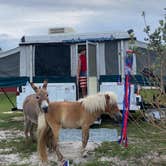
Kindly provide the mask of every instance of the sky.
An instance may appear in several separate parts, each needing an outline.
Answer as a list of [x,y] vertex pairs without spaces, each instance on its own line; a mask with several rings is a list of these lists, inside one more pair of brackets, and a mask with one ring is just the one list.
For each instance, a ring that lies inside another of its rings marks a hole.
[[164,18],[165,13],[164,8],[166,8],[166,0],[0,0],[0,47],[3,51],[17,47],[19,43],[22,36],[26,35],[30,36],[41,35],[48,35],[48,28],[63,27],[72,27],[78,33],[115,32],[122,31],[126,31],[130,29],[134,30],[136,38],[141,41],[144,41],[144,37],[147,35],[143,31],[145,26],[143,17],[141,15],[143,10],[145,11],[147,24],[151,26],[153,31],[158,25],[158,21]]

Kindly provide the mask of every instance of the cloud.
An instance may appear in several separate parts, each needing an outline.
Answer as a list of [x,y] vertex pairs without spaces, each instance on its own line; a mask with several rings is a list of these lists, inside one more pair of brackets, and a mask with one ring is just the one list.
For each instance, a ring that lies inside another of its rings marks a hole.
[[10,6],[15,8],[16,7],[21,8],[19,7],[34,9],[50,10],[54,9],[59,11],[72,10],[80,10],[84,9],[95,10],[104,10],[102,11],[114,9],[116,10],[121,9],[132,9],[134,10],[138,8],[145,8],[150,10],[150,8],[153,8],[155,10],[161,9],[161,6],[165,7],[165,0],[158,0],[156,3],[156,0],[151,0],[149,4],[149,0],[139,0],[141,1],[135,0],[86,0],[82,1],[76,0],[61,0],[57,1],[49,0],[24,0],[0,0],[0,4],[3,5]]
[[17,47],[20,39],[19,38],[15,38],[7,34],[0,34],[0,48],[3,50],[7,50],[9,48],[13,48]]
[[86,0],[82,1],[74,0],[67,1],[67,0],[54,1],[50,0],[45,1],[45,0],[26,0],[11,0],[13,1],[7,0],[0,0],[0,2],[3,6],[4,5],[15,7],[15,6],[18,7],[37,8],[35,7],[41,8],[46,8],[44,9],[52,8],[62,10],[69,8],[67,9],[80,9],[89,8],[91,9],[92,7],[99,8],[104,7],[102,6],[107,6],[109,5],[111,7],[110,5],[115,4],[116,6],[117,2],[126,3],[126,0],[107,0]]
[[1,22],[0,31],[1,33],[6,34],[12,38],[20,38],[24,35],[33,35],[48,34],[48,28],[65,26],[66,27],[73,27],[78,32],[84,33],[88,32],[121,31],[125,31],[128,29],[133,28],[136,32],[138,38],[143,39],[143,30],[144,26],[143,19],[141,16],[142,11],[145,11],[147,15],[147,21],[149,25],[155,27],[159,19],[163,18],[163,9],[165,6],[165,0],[151,0],[149,3],[149,0],[89,0],[79,1],[81,0],[59,0],[61,1],[53,0],[0,0],[0,18]]

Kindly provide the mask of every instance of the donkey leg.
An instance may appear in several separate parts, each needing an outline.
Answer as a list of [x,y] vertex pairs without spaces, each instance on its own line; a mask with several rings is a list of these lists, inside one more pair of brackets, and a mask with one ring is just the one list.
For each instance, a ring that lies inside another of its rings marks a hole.
[[31,121],[30,130],[30,137],[32,141],[32,142],[36,142],[36,140],[34,134],[34,125]]
[[82,148],[81,152],[83,157],[86,157],[87,155],[85,149],[88,142],[89,136],[89,127],[83,127],[82,130]]
[[26,140],[27,141],[28,141],[28,137],[29,129],[30,121],[26,120],[24,123],[24,132]]
[[27,123],[25,123],[25,127],[24,132],[26,140],[28,140],[28,127]]
[[59,131],[61,126],[57,124],[55,124],[55,122],[51,123],[50,125],[53,132],[54,139],[53,143],[54,149],[57,155],[58,159],[58,160],[62,161],[63,160],[63,156],[59,149],[58,141]]

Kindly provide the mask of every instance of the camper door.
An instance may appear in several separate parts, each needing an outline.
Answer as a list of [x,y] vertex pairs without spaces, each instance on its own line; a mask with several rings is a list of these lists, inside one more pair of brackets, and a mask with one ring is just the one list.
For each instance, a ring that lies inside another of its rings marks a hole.
[[97,80],[97,56],[96,58],[97,52],[97,44],[92,42],[88,42],[87,40],[86,44],[86,48],[87,60],[87,87],[88,95],[95,94],[97,93],[97,85],[98,87]]

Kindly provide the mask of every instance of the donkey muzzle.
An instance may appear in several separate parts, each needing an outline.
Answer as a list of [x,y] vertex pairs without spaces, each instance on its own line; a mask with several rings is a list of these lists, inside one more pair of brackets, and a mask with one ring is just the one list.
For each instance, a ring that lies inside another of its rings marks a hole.
[[49,112],[48,111],[48,103],[45,99],[43,102],[42,100],[41,107],[41,108],[44,112],[45,113]]
[[45,113],[49,112],[48,111],[48,107],[43,107],[42,109],[44,112]]

